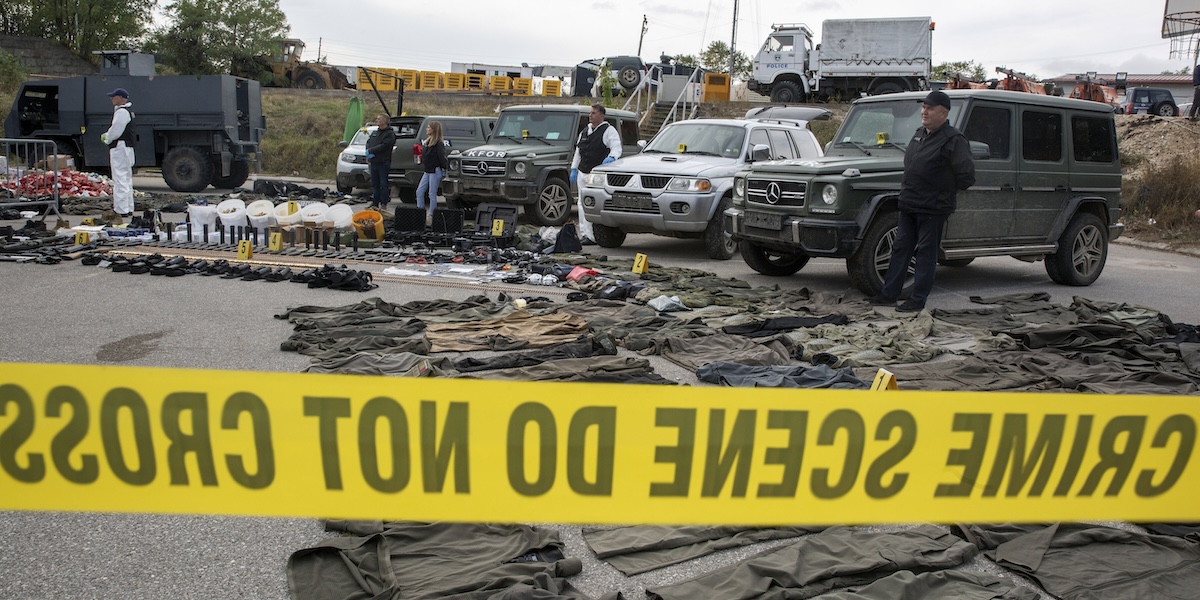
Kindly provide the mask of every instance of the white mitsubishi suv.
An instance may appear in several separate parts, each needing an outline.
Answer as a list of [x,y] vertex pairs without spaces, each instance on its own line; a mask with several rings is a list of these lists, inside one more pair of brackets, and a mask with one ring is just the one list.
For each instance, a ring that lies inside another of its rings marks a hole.
[[750,110],[745,119],[696,119],[673,122],[665,127],[638,153],[598,167],[580,178],[584,213],[593,226],[595,241],[602,247],[620,247],[629,233],[653,233],[673,237],[703,238],[707,255],[714,259],[730,259],[737,250],[737,245],[724,229],[722,214],[731,204],[734,175],[753,161],[819,157],[823,154],[818,142],[807,126],[809,120],[829,119],[830,112],[824,109],[801,107],[766,107]]

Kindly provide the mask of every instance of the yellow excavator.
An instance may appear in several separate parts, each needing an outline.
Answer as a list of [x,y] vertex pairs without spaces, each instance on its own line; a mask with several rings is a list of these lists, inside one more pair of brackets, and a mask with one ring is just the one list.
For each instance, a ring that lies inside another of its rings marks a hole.
[[[288,38],[278,40],[278,46],[270,57],[258,57],[249,64],[243,64],[235,67],[233,75],[263,80],[264,84],[276,87],[289,87],[307,89],[345,89],[349,82],[347,76],[338,68],[319,62],[301,60],[301,55],[306,45],[300,39]],[[269,73],[271,77],[263,77]]]

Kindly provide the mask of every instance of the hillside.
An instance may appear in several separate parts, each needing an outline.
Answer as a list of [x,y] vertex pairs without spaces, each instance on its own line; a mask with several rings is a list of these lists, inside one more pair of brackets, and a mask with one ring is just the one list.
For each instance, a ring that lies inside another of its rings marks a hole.
[[1120,150],[1124,161],[1131,164],[1123,171],[1126,176],[1140,177],[1146,174],[1148,166],[1181,156],[1200,156],[1200,125],[1185,118],[1166,118],[1149,115],[1116,115]]
[[1123,221],[1129,234],[1147,241],[1161,242],[1173,247],[1200,247],[1200,171],[1200,125],[1185,118],[1167,118],[1148,115],[1117,115],[1118,142],[1124,175],[1121,203],[1124,211]]

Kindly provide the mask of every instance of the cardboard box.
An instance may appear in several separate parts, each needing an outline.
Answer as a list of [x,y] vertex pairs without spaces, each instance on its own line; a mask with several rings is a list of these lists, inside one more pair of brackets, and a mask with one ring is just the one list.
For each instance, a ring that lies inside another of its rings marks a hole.
[[59,154],[48,157],[37,164],[37,168],[42,169],[58,171],[70,171],[75,169],[75,165],[72,157],[68,155]]

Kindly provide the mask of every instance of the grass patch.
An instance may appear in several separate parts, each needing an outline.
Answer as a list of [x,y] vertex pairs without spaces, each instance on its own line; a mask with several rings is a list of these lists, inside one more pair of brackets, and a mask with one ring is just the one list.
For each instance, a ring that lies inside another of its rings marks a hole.
[[341,139],[349,103],[344,98],[272,93],[265,90],[262,97],[267,129],[262,146],[262,172],[283,175],[294,175],[317,179],[330,179],[334,177],[337,158],[341,150],[337,144]]
[[814,134],[822,148],[832,140],[837,130],[841,125],[843,120],[841,117],[835,116],[827,120],[810,121],[807,126]]
[[1128,173],[1136,170],[1146,164],[1148,159],[1143,154],[1131,151],[1122,151],[1120,154],[1120,163],[1123,172]]
[[[336,172],[336,160],[342,149],[338,146],[344,132],[351,94],[306,94],[293,91],[264,88],[262,96],[263,111],[267,121],[267,131],[262,144],[262,173],[297,176],[315,179],[334,179]],[[408,96],[403,107],[405,114],[463,116],[496,114],[499,100],[492,98],[467,97],[459,98]],[[383,111],[378,98],[371,92],[360,93],[365,105],[365,122],[370,122]],[[383,98],[390,113],[395,111],[396,95],[384,93]],[[534,101],[525,97],[523,104]],[[510,104],[515,100],[505,99]]]
[[1162,162],[1145,165],[1145,172],[1138,178],[1129,177],[1124,180],[1122,195],[1123,219],[1131,232],[1152,233],[1164,241],[1173,242],[1185,239],[1195,239],[1200,232],[1200,220],[1193,215],[1200,206],[1200,158],[1192,156],[1174,156]]

